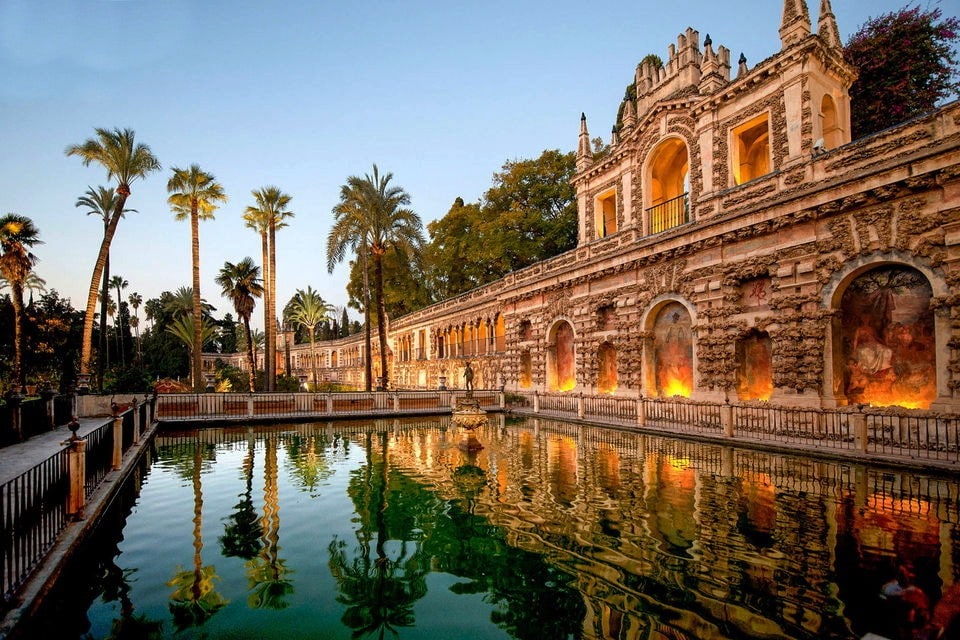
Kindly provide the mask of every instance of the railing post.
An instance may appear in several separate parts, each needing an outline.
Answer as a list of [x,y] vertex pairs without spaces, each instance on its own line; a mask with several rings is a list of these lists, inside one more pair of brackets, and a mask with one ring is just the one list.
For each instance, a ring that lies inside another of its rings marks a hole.
[[327,414],[333,414],[333,399],[332,395],[328,394],[326,396],[326,410]]
[[538,391],[534,389],[533,404],[533,409],[534,413],[540,413],[540,399]]
[[501,410],[505,410],[506,406],[505,398],[505,394],[503,391],[499,391],[498,394],[498,400],[499,406]]
[[733,406],[726,402],[720,409],[720,420],[724,435],[729,438],[733,438],[734,434]]
[[86,476],[85,467],[86,457],[85,453],[86,441],[76,435],[79,424],[75,415],[68,426],[73,434],[67,442],[67,460],[68,490],[66,504],[66,516],[76,520],[82,519],[85,505],[85,480]]
[[393,395],[393,409],[395,412],[399,412],[400,408],[400,402],[399,393],[395,392]]
[[585,406],[584,397],[581,391],[577,399],[577,414],[579,419],[584,419],[585,415]]
[[645,401],[644,397],[640,395],[637,400],[637,424],[641,427],[645,426],[646,422],[646,412]]
[[862,404],[856,413],[852,413],[850,419],[851,429],[853,432],[855,445],[865,454],[868,450],[868,444],[866,418],[862,411]]
[[133,414],[133,444],[135,445],[139,443],[140,433],[141,433],[140,414],[137,398],[133,398],[131,402]]
[[117,470],[121,467],[122,461],[123,450],[122,448],[123,444],[122,425],[123,421],[121,417],[114,412],[113,419],[113,447],[112,466],[113,470]]
[[249,393],[247,399],[247,417],[254,417],[254,397],[252,393]]

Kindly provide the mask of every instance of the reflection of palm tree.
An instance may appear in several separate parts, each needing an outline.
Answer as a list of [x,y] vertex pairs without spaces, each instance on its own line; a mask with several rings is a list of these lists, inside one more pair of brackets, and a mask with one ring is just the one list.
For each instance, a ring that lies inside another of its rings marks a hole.
[[[383,455],[378,475],[378,486],[373,487],[374,467],[372,457],[372,434],[367,434],[367,459],[364,488],[352,493],[363,523],[357,532],[360,554],[352,558],[347,558],[345,542],[334,539],[328,547],[331,573],[337,581],[340,592],[337,601],[348,606],[341,620],[353,630],[352,638],[360,638],[375,634],[381,640],[388,630],[393,636],[399,635],[395,627],[408,627],[414,624],[414,604],[427,593],[425,577],[430,565],[421,558],[421,545],[417,543],[415,552],[408,557],[408,540],[413,534],[408,531],[402,533],[399,556],[393,560],[386,552],[386,543],[390,538],[388,523],[388,499],[389,469],[387,457],[387,432],[382,432],[380,436]],[[376,532],[375,558],[371,556],[370,541],[372,531],[371,518]]]
[[264,513],[261,522],[261,549],[260,554],[246,563],[249,589],[248,604],[253,608],[284,609],[289,604],[284,598],[295,590],[291,581],[288,577],[293,571],[285,566],[285,561],[279,558],[279,528],[280,524],[277,464],[277,442],[273,436],[268,436],[265,449],[264,484]]
[[228,518],[228,522],[224,528],[224,535],[219,538],[223,555],[227,557],[238,557],[248,560],[254,558],[261,549],[258,519],[252,498],[253,477],[255,453],[255,442],[252,429],[248,427],[248,451],[243,463],[243,471],[246,482],[245,491],[240,497],[240,501],[234,506],[235,512]]
[[203,567],[202,562],[202,512],[201,469],[203,461],[203,448],[199,441],[195,443],[193,472],[194,506],[194,565],[192,569],[178,571],[166,586],[176,587],[170,597],[171,601],[169,606],[178,630],[201,625],[229,602],[214,589],[213,582],[220,579],[213,565]]
[[319,437],[311,433],[305,440],[300,437],[291,438],[288,444],[288,455],[296,475],[311,496],[315,496],[314,491],[320,483],[330,477],[333,473],[325,452],[327,441],[326,435],[321,433]]

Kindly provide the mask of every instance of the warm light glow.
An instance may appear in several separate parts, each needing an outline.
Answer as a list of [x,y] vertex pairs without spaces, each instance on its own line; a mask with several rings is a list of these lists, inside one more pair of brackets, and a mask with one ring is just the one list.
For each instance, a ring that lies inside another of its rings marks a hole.
[[873,388],[869,384],[860,398],[860,402],[878,407],[896,406],[909,409],[929,409],[932,402],[936,397],[936,391],[935,386],[931,384],[928,388],[921,389],[919,394],[906,394],[899,392],[895,384],[892,388],[886,389],[881,387]]
[[688,381],[679,379],[672,378],[667,381],[666,385],[662,390],[662,397],[668,397],[679,396],[689,398],[692,392],[692,387]]

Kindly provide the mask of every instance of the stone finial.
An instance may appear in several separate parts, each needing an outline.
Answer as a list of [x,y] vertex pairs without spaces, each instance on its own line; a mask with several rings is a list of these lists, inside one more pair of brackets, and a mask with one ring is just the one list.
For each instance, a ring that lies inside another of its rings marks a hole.
[[582,112],[581,118],[576,165],[578,171],[585,169],[592,162],[593,157],[586,120],[586,116]]
[[747,59],[744,53],[741,52],[738,62],[738,67],[737,78],[741,77],[747,74],[749,70],[747,64]]
[[817,34],[826,46],[832,49],[841,50],[843,45],[840,36],[834,13],[832,11],[830,0],[821,0],[820,5]]
[[808,36],[811,32],[811,23],[806,0],[784,0],[781,24],[779,30],[783,50]]
[[628,96],[625,100],[625,104],[622,122],[623,126],[629,129],[636,125],[636,110],[635,101]]
[[614,124],[611,131],[611,144],[610,142],[611,147],[615,146],[619,144],[619,135],[617,126]]

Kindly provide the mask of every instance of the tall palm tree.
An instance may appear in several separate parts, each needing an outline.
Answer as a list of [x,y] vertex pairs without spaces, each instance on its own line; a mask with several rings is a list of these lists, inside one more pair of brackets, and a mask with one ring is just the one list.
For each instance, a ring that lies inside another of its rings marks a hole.
[[291,302],[290,308],[291,312],[290,318],[293,323],[307,329],[309,334],[311,348],[310,352],[311,356],[312,379],[315,390],[318,382],[315,349],[315,331],[318,324],[323,321],[331,318],[334,307],[324,301],[317,291],[308,286],[306,290],[298,289]]
[[91,280],[85,314],[81,355],[81,375],[89,376],[92,351],[92,331],[98,287],[116,228],[125,210],[126,199],[131,195],[131,184],[162,167],[147,145],[135,142],[135,132],[130,129],[109,129],[96,128],[96,137],[77,145],[68,146],[65,151],[67,156],[79,156],[86,167],[95,162],[104,167],[110,180],[116,179],[117,185],[114,207],[106,226]]
[[11,288],[11,300],[14,312],[14,356],[12,378],[19,391],[23,388],[24,380],[22,368],[23,314],[23,296],[26,283],[38,258],[28,250],[40,242],[39,231],[30,218],[11,213],[0,218],[0,272]]
[[135,336],[137,344],[137,359],[140,360],[142,356],[139,332],[139,323],[138,310],[143,302],[142,295],[137,292],[132,292],[128,297],[128,302],[133,312],[129,320],[130,326],[135,329]]
[[[160,302],[162,311],[169,313],[174,316],[179,316],[192,314],[193,298],[193,288],[188,286],[181,286],[174,292],[165,291],[161,296]],[[217,310],[204,299],[201,298],[201,316],[209,318],[211,312]]]
[[[89,186],[85,193],[76,200],[75,207],[85,207],[87,215],[95,215],[102,220],[104,227],[104,235],[106,236],[112,213],[115,209],[118,196],[113,188],[100,186],[95,189]],[[98,359],[98,379],[102,379],[103,369],[109,366],[109,355],[107,345],[107,330],[106,325],[107,317],[106,304],[108,298],[110,275],[109,252],[108,250],[104,263],[101,281],[100,302],[101,300],[100,319],[99,352],[106,356]],[[126,212],[137,212],[131,209],[125,209],[119,213],[122,218]]]
[[383,280],[382,257],[388,250],[393,249],[406,254],[411,258],[417,258],[423,243],[422,223],[418,215],[406,206],[410,204],[410,196],[402,187],[389,185],[393,177],[392,172],[381,176],[375,163],[371,174],[362,177],[350,176],[341,188],[340,200],[334,208],[334,225],[328,237],[328,270],[343,259],[347,249],[355,250],[366,245],[373,262],[374,289],[377,306],[377,318],[380,355],[381,387],[386,388],[388,383],[385,302],[383,295]]
[[250,327],[250,321],[255,305],[255,298],[263,296],[264,290],[260,277],[260,269],[249,256],[237,263],[225,262],[216,279],[216,283],[221,287],[223,295],[230,299],[238,316],[242,321],[244,326],[249,366],[249,385],[251,394],[255,391],[255,374],[256,366],[253,339]]
[[172,175],[167,183],[168,202],[178,221],[189,219],[191,224],[193,285],[192,318],[194,325],[194,343],[192,351],[192,367],[194,384],[197,391],[201,391],[202,348],[200,343],[202,318],[201,311],[200,283],[199,230],[199,220],[213,219],[213,213],[220,203],[226,202],[227,198],[222,186],[217,182],[212,174],[202,171],[198,164],[192,164],[188,169],[172,168]]
[[110,278],[110,286],[116,289],[117,293],[117,304],[118,310],[117,317],[118,321],[115,327],[118,349],[121,361],[121,365],[125,366],[125,359],[122,335],[122,316],[119,312],[119,308],[122,297],[122,289],[125,289],[130,283],[120,275],[115,275]]
[[[191,358],[193,358],[195,346],[198,342],[194,333],[195,325],[186,315],[181,315],[174,318],[166,328],[168,332],[176,337],[187,346]],[[216,338],[218,333],[217,326],[209,319],[204,316],[201,326],[199,340],[200,348],[202,353],[202,346],[208,344]],[[202,371],[199,375],[200,381],[193,377],[193,372],[191,372],[191,384],[196,389],[204,390]]]
[[276,230],[288,226],[283,220],[294,216],[294,212],[287,210],[292,197],[284,193],[276,186],[268,186],[252,192],[256,204],[247,207],[243,216],[247,226],[260,233],[261,237],[265,293],[264,297],[265,329],[265,391],[274,391],[276,371],[275,359],[276,351],[276,304],[275,300],[276,290],[276,255],[275,238]]

